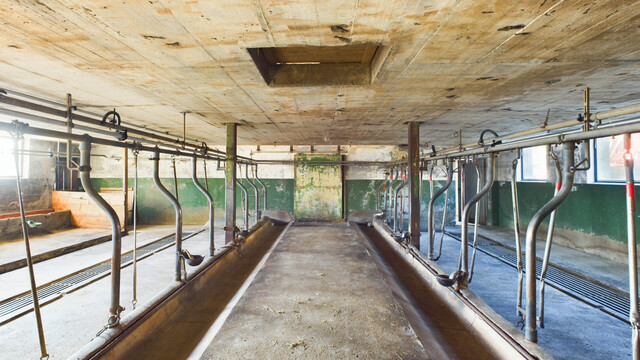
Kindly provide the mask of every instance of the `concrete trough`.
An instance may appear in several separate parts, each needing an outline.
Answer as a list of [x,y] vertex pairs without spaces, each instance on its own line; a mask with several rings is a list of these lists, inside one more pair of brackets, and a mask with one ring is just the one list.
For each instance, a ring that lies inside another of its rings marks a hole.
[[267,251],[287,228],[287,222],[265,218],[253,226],[247,239],[217,249],[215,256],[206,259],[197,272],[190,274],[185,282],[175,282],[152,299],[121,319],[117,326],[106,330],[73,355],[69,359],[85,359],[186,358],[232,298]]

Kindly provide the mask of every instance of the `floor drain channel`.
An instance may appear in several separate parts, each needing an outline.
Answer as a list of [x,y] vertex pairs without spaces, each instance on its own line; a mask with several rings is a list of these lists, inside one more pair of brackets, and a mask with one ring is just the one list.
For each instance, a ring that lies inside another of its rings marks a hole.
[[[52,301],[66,293],[78,288],[105,276],[111,272],[111,267],[110,260],[108,260],[84,269],[39,287],[37,291],[38,297],[42,305]],[[0,325],[4,324],[32,310],[33,306],[33,299],[30,291],[28,291],[4,300],[0,303]],[[160,239],[138,248],[138,260],[175,243],[175,235],[171,234]],[[133,254],[130,252],[121,256],[121,264],[124,266],[133,261]],[[183,232],[183,241],[197,234],[197,232]]]
[[[600,283],[596,279],[591,279],[585,276],[579,276],[559,266],[550,263],[547,273],[546,280],[547,284],[577,299],[597,308],[606,313],[627,323],[630,306],[629,294],[622,290]],[[501,261],[506,264],[516,268],[517,259],[515,250],[502,244],[495,242],[478,241],[478,250]],[[542,261],[536,260],[536,277],[539,279],[542,266]],[[460,239],[447,232],[448,236],[460,241]],[[525,263],[523,254],[523,263]]]

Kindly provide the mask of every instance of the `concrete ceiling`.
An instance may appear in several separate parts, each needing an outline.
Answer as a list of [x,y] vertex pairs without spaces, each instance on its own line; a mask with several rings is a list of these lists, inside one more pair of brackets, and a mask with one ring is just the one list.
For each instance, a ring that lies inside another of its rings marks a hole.
[[[77,103],[103,112],[116,106],[125,123],[145,124],[182,134],[182,111],[192,112],[187,117],[187,135],[214,144],[224,144],[224,123],[238,122],[240,144],[406,144],[406,121],[422,121],[421,141],[444,145],[458,143],[453,133],[462,127],[465,142],[476,140],[481,129],[491,128],[500,133],[541,125],[549,107],[551,122],[574,117],[582,110],[582,91],[585,86],[591,87],[593,112],[640,100],[640,0],[585,1],[581,0],[496,1],[335,0],[113,1],[39,0],[31,1],[0,0],[0,85],[62,101],[69,91]],[[267,87],[246,49],[258,47],[315,46],[343,46],[347,43],[391,45],[391,50],[372,85],[300,87]]]

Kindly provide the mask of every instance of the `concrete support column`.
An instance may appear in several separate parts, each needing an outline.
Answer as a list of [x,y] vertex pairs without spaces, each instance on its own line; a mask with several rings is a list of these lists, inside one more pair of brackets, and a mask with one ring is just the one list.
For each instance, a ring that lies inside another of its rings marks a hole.
[[236,179],[237,133],[237,124],[233,123],[230,123],[225,125],[227,126],[226,150],[225,181],[225,244],[228,244],[234,241],[235,237],[236,219]]
[[408,141],[408,158],[409,180],[410,214],[409,229],[411,242],[416,248],[420,249],[420,171],[419,136],[419,129],[420,123],[416,122],[409,122]]

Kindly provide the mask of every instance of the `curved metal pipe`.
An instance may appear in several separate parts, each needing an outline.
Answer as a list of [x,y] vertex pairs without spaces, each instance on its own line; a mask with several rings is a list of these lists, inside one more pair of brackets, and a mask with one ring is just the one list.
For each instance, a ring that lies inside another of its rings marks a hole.
[[[539,283],[540,283],[538,303],[538,324],[540,328],[544,328],[544,296],[545,280],[549,263],[550,253],[551,249],[556,216],[556,210],[553,210],[550,216],[546,240],[543,260]],[[556,173],[556,184],[554,192],[554,197],[556,196],[562,184],[562,173],[560,163],[558,157],[554,154],[552,149],[549,147],[549,155],[554,161]]]
[[263,214],[267,209],[267,188],[265,184],[259,178],[257,172],[257,164],[254,169],[255,170],[254,175],[255,180],[260,184],[263,189]]
[[516,313],[519,317],[523,314],[522,301],[523,277],[523,265],[521,243],[519,213],[519,203],[518,198],[516,176],[517,166],[520,156],[520,151],[516,150],[516,158],[512,161],[511,170],[511,186],[512,204],[514,223],[514,234],[516,253],[516,265],[518,273],[517,301],[516,306]]
[[527,299],[525,319],[525,340],[532,342],[537,342],[536,305],[536,254],[535,237],[540,224],[552,211],[556,209],[569,194],[573,185],[574,174],[571,170],[574,164],[574,160],[575,142],[563,143],[563,183],[559,192],[536,213],[531,220],[527,228],[526,239],[526,295]]
[[[468,221],[470,209],[475,205],[477,210],[477,202],[489,192],[493,184],[495,176],[495,154],[489,154],[487,166],[488,167],[486,183],[482,189],[477,192],[465,206],[463,212],[462,237],[462,243],[464,246],[461,253],[462,263],[462,270],[465,275],[464,280],[465,286],[471,281],[473,273],[473,267],[475,262],[475,258],[477,246],[477,234],[474,240],[473,247],[473,251],[471,263],[471,268],[469,271],[468,262]],[[478,219],[476,214],[475,227],[477,228]],[[476,169],[479,171],[476,164]]]
[[165,186],[161,182],[159,175],[159,166],[160,152],[156,149],[151,159],[154,163],[153,178],[154,183],[160,191],[171,203],[175,209],[176,219],[176,232],[175,236],[176,242],[176,246],[175,277],[175,281],[182,281],[181,271],[183,259],[181,255],[182,249],[182,210],[180,205],[177,200]]
[[249,226],[249,222],[248,217],[249,219],[248,208],[248,192],[246,188],[239,180],[240,179],[236,179],[236,183],[241,189],[243,193],[243,198],[242,202],[244,203],[243,210],[243,224],[244,230],[248,230]]
[[[258,189],[254,183],[250,180],[249,175],[249,164],[245,165],[245,177],[247,181],[254,190],[255,196],[255,200],[254,204],[255,204],[254,216],[255,220],[254,224],[258,222],[259,218],[259,193]],[[247,198],[247,203],[246,205],[248,210],[249,203],[248,202],[248,196]]]
[[214,204],[212,196],[209,193],[200,183],[197,178],[197,158],[193,157],[192,160],[192,179],[197,189],[206,197],[209,204],[209,252],[210,256],[214,256],[215,251],[214,236]]
[[87,135],[79,145],[80,153],[80,165],[78,169],[80,175],[82,186],[89,197],[107,215],[110,221],[112,231],[111,284],[111,300],[110,311],[111,315],[109,318],[107,326],[111,327],[117,325],[120,320],[120,314],[124,309],[120,304],[120,288],[121,266],[121,226],[116,212],[100,195],[95,189],[91,181],[90,173],[91,169],[90,164],[90,155],[92,138]]
[[[392,178],[388,187],[389,203],[389,210],[391,210],[395,208],[394,190],[393,188],[394,184],[398,184],[399,183],[398,179],[399,175],[399,170],[395,169],[395,176]],[[390,224],[391,222],[389,217],[387,217],[387,223]]]
[[[378,186],[376,189],[376,210],[380,210],[380,188],[388,182],[388,179],[385,178]],[[385,188],[385,193],[386,191],[386,186]]]
[[[448,203],[449,195],[451,187],[449,186],[446,190],[444,203],[445,205],[443,211],[441,226],[441,233],[439,246],[438,255],[433,258],[434,261],[437,261],[441,257],[444,237],[445,235],[445,231]],[[452,170],[450,174],[448,175],[452,178],[453,176],[453,172],[457,170]],[[451,160],[453,165],[453,159],[449,159]]]
[[401,190],[407,185],[407,181],[403,181],[400,186],[398,186],[395,190],[394,212],[394,223],[393,228],[394,232],[397,232],[398,218],[398,198],[400,190]]
[[[428,204],[428,223],[429,241],[429,245],[427,255],[428,259],[433,260],[434,244],[435,231],[434,214],[434,205],[436,200],[446,191],[447,191],[451,184],[453,179],[452,172],[453,174],[453,161],[450,159],[448,162],[447,179],[446,183],[432,196]],[[446,199],[445,201],[445,210],[446,208]]]
[[173,177],[174,183],[175,195],[176,201],[180,202],[179,201],[179,193],[178,189],[177,172],[176,164],[175,160],[175,156],[172,156],[171,159],[171,166],[173,170]]
[[[469,283],[471,282],[473,277],[475,260],[477,248],[478,229],[479,213],[479,206],[475,206],[474,215],[474,226],[473,247],[472,258],[470,270],[469,275]],[[473,163],[476,171],[476,190],[480,188],[480,179],[481,175],[480,172],[480,168],[475,160]]]

